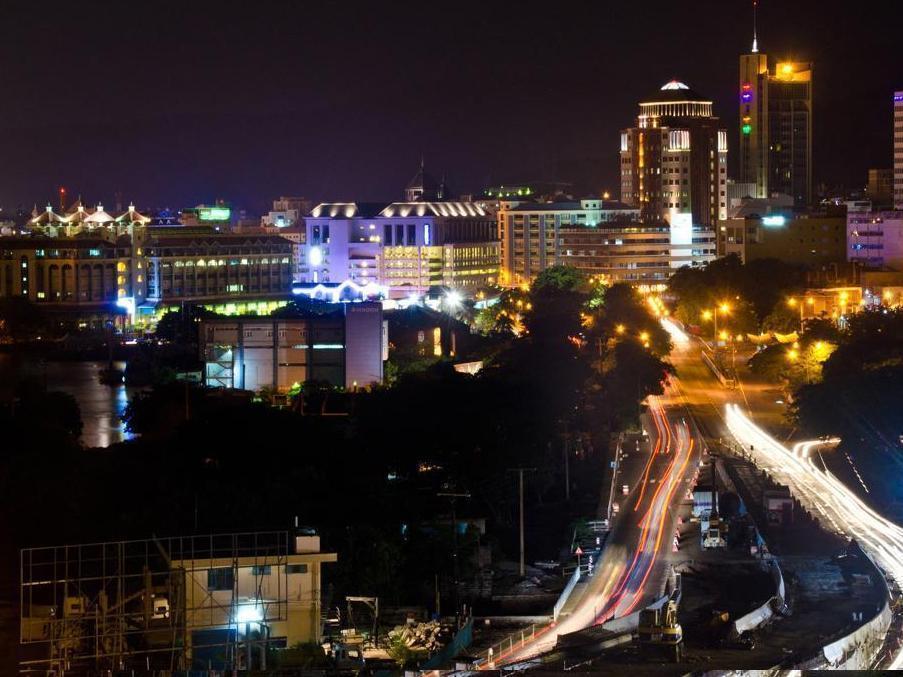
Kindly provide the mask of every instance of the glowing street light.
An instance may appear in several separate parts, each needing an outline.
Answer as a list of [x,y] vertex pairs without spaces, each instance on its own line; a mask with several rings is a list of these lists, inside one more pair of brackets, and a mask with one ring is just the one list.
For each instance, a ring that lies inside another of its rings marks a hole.
[[621,324],[618,324],[615,328],[615,330],[617,334],[622,335],[625,333],[626,329],[625,325]]
[[446,293],[444,298],[447,306],[451,309],[455,309],[461,306],[463,299],[462,295],[458,291],[452,290]]
[[794,297],[789,297],[787,300],[788,307],[793,308],[799,306],[800,318],[800,334],[803,331],[804,315],[805,305],[809,305],[810,307],[814,305],[814,298],[808,295],[805,299],[805,304],[800,300]]
[[718,325],[718,314],[725,315],[729,314],[731,310],[731,306],[728,302],[724,301],[711,310],[707,309],[703,311],[702,316],[705,321],[713,320],[713,344],[719,336]]

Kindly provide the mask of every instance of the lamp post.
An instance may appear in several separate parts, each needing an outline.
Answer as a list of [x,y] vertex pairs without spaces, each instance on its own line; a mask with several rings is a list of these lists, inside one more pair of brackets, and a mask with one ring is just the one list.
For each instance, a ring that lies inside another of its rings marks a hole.
[[713,346],[717,345],[718,335],[718,315],[719,311],[723,315],[728,315],[732,307],[726,302],[722,302],[711,310],[704,310],[702,316],[704,320],[713,319]]
[[790,308],[799,307],[800,317],[799,322],[800,330],[800,334],[802,333],[804,324],[804,306],[809,305],[810,307],[814,305],[814,299],[810,296],[805,296],[805,304],[802,300],[798,300],[794,297],[789,297],[787,303]]

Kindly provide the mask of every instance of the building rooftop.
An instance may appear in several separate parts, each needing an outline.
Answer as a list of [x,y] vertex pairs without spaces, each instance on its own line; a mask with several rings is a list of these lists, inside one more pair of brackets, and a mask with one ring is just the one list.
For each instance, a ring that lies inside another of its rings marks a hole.
[[469,217],[492,216],[491,212],[477,203],[453,201],[430,201],[426,202],[398,202],[387,205],[379,214],[379,216],[388,217],[429,216],[452,217]]
[[702,95],[692,89],[684,83],[676,80],[671,80],[654,93],[647,98],[643,103],[676,102],[700,102],[711,103],[713,99]]
[[[517,211],[530,212],[539,211],[566,211],[570,210],[579,211],[584,209],[581,201],[561,201],[559,202],[537,203],[524,202],[518,204],[509,211]],[[584,202],[589,200],[598,201],[600,211],[620,211],[625,210],[638,211],[638,208],[619,201],[611,200],[598,200],[595,198],[586,198]]]
[[334,203],[320,203],[311,210],[309,216],[315,218],[353,218],[357,217],[368,218],[377,216],[386,207],[386,203],[344,202],[338,202]]

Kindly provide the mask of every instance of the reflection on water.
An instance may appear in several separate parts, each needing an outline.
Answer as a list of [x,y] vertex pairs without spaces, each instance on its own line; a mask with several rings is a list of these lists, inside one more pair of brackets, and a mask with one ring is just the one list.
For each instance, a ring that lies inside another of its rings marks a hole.
[[[133,437],[120,419],[132,395],[141,389],[127,387],[123,385],[111,386],[101,384],[98,377],[100,371],[107,366],[107,362],[57,362],[34,360],[18,360],[9,355],[0,355],[0,380],[28,377],[45,381],[48,389],[61,391],[71,394],[79,404],[83,425],[81,441],[85,447],[104,447]],[[115,362],[113,366],[124,370],[125,362]]]

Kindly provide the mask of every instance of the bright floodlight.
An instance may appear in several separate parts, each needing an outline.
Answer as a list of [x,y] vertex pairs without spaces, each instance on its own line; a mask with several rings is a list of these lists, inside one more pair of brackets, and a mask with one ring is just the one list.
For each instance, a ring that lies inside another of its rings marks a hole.
[[308,260],[310,265],[315,266],[320,266],[323,261],[323,254],[322,250],[319,246],[315,246],[310,248]]
[[236,607],[234,618],[235,624],[248,623],[257,623],[263,620],[263,608],[256,600],[251,602],[240,604]]
[[446,303],[451,307],[457,307],[461,305],[463,298],[461,294],[456,291],[452,290],[447,292],[445,296]]

